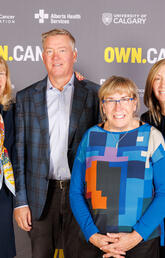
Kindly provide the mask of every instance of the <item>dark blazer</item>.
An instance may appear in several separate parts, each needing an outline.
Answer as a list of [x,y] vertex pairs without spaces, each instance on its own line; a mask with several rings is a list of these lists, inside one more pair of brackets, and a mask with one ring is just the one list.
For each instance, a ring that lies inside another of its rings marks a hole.
[[[48,116],[46,100],[47,76],[44,80],[40,81],[25,89],[17,93],[16,102],[16,136],[17,158],[16,183],[16,207],[28,204],[32,212],[33,219],[39,219],[42,213],[46,201],[48,186],[49,165],[50,155],[49,133],[48,122]],[[78,81],[75,77],[74,86],[74,91],[71,116],[70,119],[69,133],[68,148],[68,161],[71,170],[76,153],[77,148],[84,133],[88,128],[98,123],[99,117],[99,105],[97,93],[99,87],[94,83],[86,80]]]

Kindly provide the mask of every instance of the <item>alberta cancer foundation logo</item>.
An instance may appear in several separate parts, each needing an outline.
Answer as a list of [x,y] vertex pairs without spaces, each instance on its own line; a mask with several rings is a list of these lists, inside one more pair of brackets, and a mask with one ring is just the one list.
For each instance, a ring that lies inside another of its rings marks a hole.
[[6,14],[4,15],[5,14],[0,14],[0,24],[15,24],[15,16]]
[[51,24],[70,24],[71,21],[76,20],[81,20],[81,15],[79,14],[61,13],[63,14],[55,13],[48,13],[43,9],[39,9],[39,11],[38,12],[34,14],[34,18],[41,24],[45,23],[46,21]]
[[117,14],[107,13],[103,13],[102,16],[102,21],[104,24],[105,25],[110,25],[111,23],[116,24],[130,25],[135,24],[144,25],[146,23],[147,19],[147,14]]

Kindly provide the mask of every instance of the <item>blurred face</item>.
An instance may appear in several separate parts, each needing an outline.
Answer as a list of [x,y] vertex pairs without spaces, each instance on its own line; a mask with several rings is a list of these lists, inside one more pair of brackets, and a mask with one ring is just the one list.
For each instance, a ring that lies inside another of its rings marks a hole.
[[75,62],[77,57],[77,53],[73,50],[72,45],[70,38],[66,35],[57,35],[53,36],[50,36],[45,39],[44,46],[43,57],[43,61],[47,70],[49,78],[64,79],[70,78],[72,76],[73,70],[73,66]]
[[153,91],[156,98],[159,102],[161,105],[161,103],[165,103],[165,65],[162,65],[159,69],[154,78],[153,87]]
[[2,65],[0,65],[0,98],[3,94],[5,89],[6,83],[6,71],[4,66]]
[[115,131],[125,131],[133,129],[133,124],[134,122],[133,115],[136,110],[137,101],[136,100],[132,98],[133,97],[127,94],[129,93],[116,93],[106,96],[104,99],[103,108],[103,112],[106,114],[107,120],[108,125],[110,130]]

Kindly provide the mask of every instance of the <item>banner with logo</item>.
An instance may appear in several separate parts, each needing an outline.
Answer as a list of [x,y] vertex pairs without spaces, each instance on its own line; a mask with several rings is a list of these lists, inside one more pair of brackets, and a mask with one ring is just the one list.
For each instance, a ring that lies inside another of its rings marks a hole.
[[[165,37],[163,29],[165,22],[165,17],[164,13],[165,7],[165,2],[161,0],[153,1],[155,0],[137,1],[128,0],[122,1],[116,0],[106,1],[108,0],[83,1],[79,0],[75,1],[58,0],[54,1],[49,0],[45,1],[41,0],[29,1],[22,0],[12,1],[6,0],[1,2],[0,15],[0,29],[1,33],[0,42],[0,54],[7,60],[10,69],[13,89],[13,94],[39,80],[46,76],[46,71],[42,62],[42,54],[41,33],[46,32],[54,28],[64,28],[70,31],[74,36],[76,40],[76,47],[78,51],[78,58],[74,68],[81,73],[88,79],[100,84],[107,78],[113,75],[119,75],[128,77],[134,81],[138,86],[141,99],[141,108],[140,112],[144,112],[145,108],[143,104],[143,96],[146,78],[149,70],[155,62],[165,57]],[[27,234],[19,229],[15,225],[17,249],[17,258],[27,258],[31,257],[31,251],[30,242]],[[55,257],[64,257],[60,245],[58,250],[56,250]]]

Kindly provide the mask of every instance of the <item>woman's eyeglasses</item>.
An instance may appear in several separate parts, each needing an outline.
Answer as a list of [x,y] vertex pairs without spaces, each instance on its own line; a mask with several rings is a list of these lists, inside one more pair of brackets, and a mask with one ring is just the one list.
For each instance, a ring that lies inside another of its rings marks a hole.
[[115,104],[120,103],[121,107],[122,106],[129,104],[134,98],[126,97],[125,98],[117,99],[119,100],[111,99],[105,99],[101,102],[104,103],[108,104],[110,106],[114,106]]

